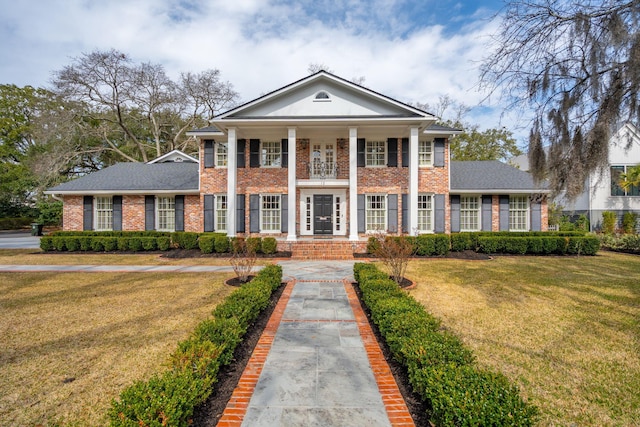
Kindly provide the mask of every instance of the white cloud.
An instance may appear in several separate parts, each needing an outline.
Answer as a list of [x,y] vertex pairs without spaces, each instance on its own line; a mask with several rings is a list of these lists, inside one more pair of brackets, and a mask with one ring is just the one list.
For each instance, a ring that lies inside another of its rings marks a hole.
[[[21,85],[46,86],[52,71],[59,69],[84,52],[114,48],[129,54],[137,61],[161,62],[174,78],[181,71],[201,71],[208,68],[219,68],[223,78],[232,82],[245,101],[304,77],[309,63],[323,63],[343,78],[366,77],[364,85],[404,102],[427,102],[433,104],[444,94],[470,106],[476,105],[484,96],[474,88],[478,77],[477,65],[483,54],[485,38],[495,25],[485,20],[472,21],[451,34],[442,26],[420,26],[406,0],[378,0],[373,3],[363,0],[308,0],[290,3],[282,0],[220,0],[207,2],[198,0],[74,1],[19,2],[1,0],[0,36],[5,42],[0,45],[0,82]],[[478,115],[483,127],[499,127],[499,110],[493,108]]]

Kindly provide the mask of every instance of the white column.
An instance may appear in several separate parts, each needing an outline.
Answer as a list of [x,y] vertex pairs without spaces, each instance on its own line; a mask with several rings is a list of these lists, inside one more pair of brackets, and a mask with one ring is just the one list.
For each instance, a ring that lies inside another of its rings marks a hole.
[[418,155],[418,143],[419,137],[418,128],[414,127],[410,128],[409,153],[409,210],[409,235],[416,235],[418,226],[417,220],[418,216],[418,194],[419,190],[418,183],[419,160]]
[[296,183],[296,128],[289,128],[288,131],[288,230],[287,241],[296,241],[296,220],[297,212]]
[[227,180],[227,235],[230,237],[236,237],[236,209],[237,175],[237,137],[235,128],[228,128],[228,135]]
[[358,214],[357,197],[358,193],[357,170],[357,128],[349,128],[349,211],[350,215],[349,226],[349,241],[359,241],[358,230]]

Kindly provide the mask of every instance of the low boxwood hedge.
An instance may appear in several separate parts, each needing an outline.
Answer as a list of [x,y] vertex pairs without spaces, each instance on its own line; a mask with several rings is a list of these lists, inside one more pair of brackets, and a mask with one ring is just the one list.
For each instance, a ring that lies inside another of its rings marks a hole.
[[171,356],[168,370],[154,375],[147,381],[139,381],[128,387],[120,394],[119,399],[113,401],[109,411],[110,425],[115,427],[134,426],[191,426],[194,408],[208,398],[216,381],[219,368],[231,362],[234,350],[251,324],[268,304],[272,293],[280,286],[282,278],[282,267],[275,265],[271,265],[262,269],[252,281],[235,291],[213,310],[213,317],[200,323],[188,339],[179,343],[176,350]]
[[427,404],[431,422],[442,427],[477,426],[532,426],[538,418],[538,409],[522,399],[516,386],[511,384],[503,375],[485,370],[476,365],[472,352],[463,345],[459,338],[442,329],[440,321],[428,313],[420,303],[403,291],[385,274],[381,272],[372,264],[356,263],[354,267],[354,276],[359,285],[363,300],[394,358],[407,368],[411,385]]

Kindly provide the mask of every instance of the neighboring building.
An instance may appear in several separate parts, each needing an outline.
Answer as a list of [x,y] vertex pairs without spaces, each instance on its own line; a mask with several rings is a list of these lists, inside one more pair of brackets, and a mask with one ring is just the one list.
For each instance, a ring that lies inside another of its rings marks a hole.
[[314,74],[215,117],[209,127],[188,132],[200,140],[200,161],[175,151],[147,164],[125,163],[114,166],[53,188],[46,192],[64,199],[64,230],[87,229],[217,231],[233,236],[254,234],[274,236],[282,242],[295,242],[312,238],[331,238],[335,241],[364,242],[370,233],[380,231],[415,234],[481,230],[547,230],[547,190],[534,184],[529,174],[499,162],[450,162],[449,138],[460,131],[437,125],[435,116],[323,71]]
[[[607,211],[617,212],[619,226],[625,212],[635,212],[640,218],[640,190],[636,185],[625,191],[619,184],[621,174],[626,172],[628,168],[640,164],[640,132],[636,126],[629,123],[620,126],[610,141],[608,166],[602,171],[595,172],[586,179],[584,191],[575,200],[569,201],[563,194],[555,198],[555,202],[563,208],[563,214],[571,216],[586,215],[590,222],[591,231],[599,230],[602,225],[602,212]],[[512,163],[517,165],[523,170],[528,170],[528,163],[526,155],[512,159]]]

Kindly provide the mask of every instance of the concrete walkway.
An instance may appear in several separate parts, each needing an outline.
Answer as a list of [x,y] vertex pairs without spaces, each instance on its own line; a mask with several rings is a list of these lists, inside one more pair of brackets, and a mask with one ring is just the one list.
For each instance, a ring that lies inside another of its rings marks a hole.
[[223,415],[217,425],[221,427],[234,426],[268,427],[279,426],[361,426],[365,427],[414,426],[413,422],[392,375],[351,286],[353,262],[336,261],[326,262],[307,262],[283,261],[283,277],[290,280],[263,334]]

